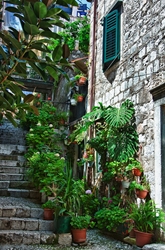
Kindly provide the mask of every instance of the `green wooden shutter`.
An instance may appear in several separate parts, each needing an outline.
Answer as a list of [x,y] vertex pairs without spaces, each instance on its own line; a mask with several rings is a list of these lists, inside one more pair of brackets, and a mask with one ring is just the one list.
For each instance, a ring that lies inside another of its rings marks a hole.
[[104,64],[108,62],[110,62],[114,60],[118,57],[119,58],[120,37],[119,26],[119,13],[118,9],[115,9],[106,16],[104,20],[104,38],[103,43],[104,41],[103,48],[103,62]]

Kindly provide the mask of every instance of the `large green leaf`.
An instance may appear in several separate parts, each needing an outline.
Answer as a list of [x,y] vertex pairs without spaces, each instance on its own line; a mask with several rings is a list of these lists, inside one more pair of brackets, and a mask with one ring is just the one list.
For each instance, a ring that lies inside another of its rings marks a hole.
[[27,22],[25,22],[24,28],[27,33],[33,36],[36,35],[40,34],[40,31],[36,25],[30,24]]
[[34,11],[38,18],[42,19],[42,18],[46,17],[47,13],[47,8],[45,4],[41,2],[35,2],[34,7]]
[[27,60],[30,59],[38,59],[37,55],[31,50],[32,51],[29,51],[24,54],[24,58],[27,58]]
[[47,77],[43,69],[42,71],[35,63],[29,62],[29,64],[35,71],[37,73],[41,76],[43,80],[46,80]]
[[67,4],[70,4],[74,6],[78,6],[78,4],[76,0],[57,0],[56,3],[60,5],[67,6],[69,5]]
[[13,126],[17,127],[17,124],[14,118],[12,113],[10,112],[6,112],[5,116],[13,125]]
[[47,66],[46,68],[49,74],[56,80],[58,79],[58,75],[56,70],[52,67],[51,66]]
[[32,49],[36,49],[36,50],[50,53],[50,50],[45,46],[47,45],[45,45],[37,42],[33,44],[29,47]]
[[18,63],[16,67],[17,68],[15,68],[18,73],[21,73],[26,75],[27,71],[26,73],[26,64],[24,63]]
[[62,10],[59,8],[52,8],[48,10],[46,17],[55,17],[53,16],[59,14]]
[[62,18],[66,19],[68,22],[70,19],[70,17],[65,11],[61,10],[63,11],[59,12],[58,16],[60,16]]
[[18,40],[19,38],[20,32],[19,32],[15,29],[11,27],[9,27],[9,31],[12,36],[16,39]]
[[26,21],[30,24],[36,25],[37,23],[37,18],[33,10],[34,9],[29,6],[31,5],[27,6],[24,6],[24,9],[26,14],[25,18],[26,16]]
[[8,38],[11,43],[16,50],[20,50],[22,46],[20,42],[14,38],[12,37],[11,36],[11,35],[6,34],[6,38]]
[[50,38],[59,39],[62,37],[56,33],[55,33],[51,31],[44,31],[42,32],[41,32],[40,36],[41,34],[41,36]]
[[123,126],[127,123],[129,122],[135,111],[134,110],[132,101],[126,100],[121,106],[120,108],[113,107],[109,107],[105,115],[105,119],[108,124],[113,127],[119,127]]
[[54,61],[59,61],[63,53],[62,49],[60,45],[57,45],[54,50],[52,54],[52,57]]

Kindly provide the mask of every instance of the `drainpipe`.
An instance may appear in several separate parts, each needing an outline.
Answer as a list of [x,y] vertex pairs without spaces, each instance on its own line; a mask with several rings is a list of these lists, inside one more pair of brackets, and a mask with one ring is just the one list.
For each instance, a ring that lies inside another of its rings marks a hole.
[[97,4],[97,0],[94,0],[94,4],[93,9],[94,7],[93,20],[93,24],[92,31],[93,29],[92,41],[92,45],[93,47],[92,52],[92,56],[91,73],[91,81],[90,98],[90,110],[88,111],[91,111],[94,104],[95,92],[95,60],[96,62],[95,57],[95,53],[96,37],[96,14]]
[[[89,106],[90,110],[88,111],[91,111],[94,104],[95,94],[95,62],[96,62],[95,58],[95,54],[96,38],[96,14],[97,4],[97,0],[94,0],[94,2],[93,9],[94,7],[93,14],[93,24],[92,28],[93,32],[92,37],[92,47],[93,45],[92,54],[91,72],[91,80],[90,97],[90,101]],[[89,169],[89,173],[87,170],[86,174],[89,186],[90,184],[91,186],[93,179],[93,168],[91,169]],[[93,134],[93,132],[91,128],[89,130],[89,139],[92,138]],[[88,167],[86,168],[88,169]]]

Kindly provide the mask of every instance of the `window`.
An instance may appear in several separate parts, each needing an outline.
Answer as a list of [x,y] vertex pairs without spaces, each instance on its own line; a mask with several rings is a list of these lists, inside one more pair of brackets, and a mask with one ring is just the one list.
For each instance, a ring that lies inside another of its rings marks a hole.
[[116,5],[114,7],[108,14],[104,19],[104,25],[103,23],[104,28],[103,35],[103,69],[104,71],[120,59],[120,21],[121,9],[121,5],[122,1],[118,1]]

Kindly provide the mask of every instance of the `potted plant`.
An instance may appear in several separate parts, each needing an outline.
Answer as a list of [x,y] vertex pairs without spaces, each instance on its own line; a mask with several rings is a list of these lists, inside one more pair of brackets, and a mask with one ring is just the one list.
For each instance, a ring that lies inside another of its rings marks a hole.
[[[142,247],[146,244],[147,244],[151,243],[152,239],[155,234],[156,230],[160,230],[160,229],[164,230],[163,226],[162,228],[162,223],[165,222],[165,214],[162,209],[156,207],[156,205],[153,200],[150,200],[145,202],[141,202],[139,205],[134,203],[130,204],[129,219],[132,219],[134,222],[135,231],[136,243],[137,246]],[[133,229],[131,227],[129,230]]]
[[99,199],[94,195],[90,189],[87,189],[84,194],[81,195],[81,201],[82,213],[83,215],[87,214],[91,216],[91,218],[94,218],[95,213],[97,212],[100,205]]
[[53,220],[54,218],[54,211],[55,207],[54,202],[53,200],[50,200],[46,201],[43,205],[42,203],[42,207],[44,210],[44,215],[43,213],[44,220]]
[[77,85],[80,86],[84,85],[86,82],[87,78],[83,75],[82,74],[80,75],[76,75],[75,78],[77,81]]
[[78,102],[82,102],[84,98],[83,94],[78,93],[74,93],[73,96],[74,99]]
[[150,190],[150,186],[148,181],[147,180],[145,176],[144,175],[139,183],[136,181],[135,180],[131,182],[130,186],[130,190],[136,189],[134,190],[136,190],[136,194],[138,198],[143,199],[145,199]]
[[129,163],[126,167],[126,171],[132,171],[133,175],[137,176],[141,176],[141,175],[143,171],[143,169],[140,162],[133,158],[129,158]]
[[91,218],[92,217],[88,215],[82,216],[84,215],[74,215],[71,217],[71,221],[70,223],[71,227],[72,237],[73,242],[77,243],[81,243],[86,241],[86,235],[87,229],[90,223]]
[[63,179],[60,184],[58,182],[58,187],[52,190],[53,193],[54,191],[56,207],[55,212],[55,222],[56,232],[59,233],[66,233],[70,232],[70,225],[71,215],[74,213],[80,212],[80,205],[81,195],[85,192],[83,180],[74,180],[72,170],[70,163],[66,162],[65,170],[64,172]]
[[[118,205],[112,206],[112,205],[108,207],[104,207],[97,212],[96,212],[95,216],[96,222],[96,227],[101,230],[107,232],[117,233],[120,227],[124,223],[126,218],[127,218],[127,211],[123,208],[119,208],[121,207],[117,206]],[[113,202],[112,203],[113,205]]]

